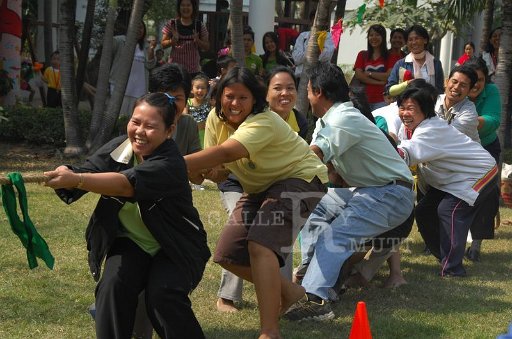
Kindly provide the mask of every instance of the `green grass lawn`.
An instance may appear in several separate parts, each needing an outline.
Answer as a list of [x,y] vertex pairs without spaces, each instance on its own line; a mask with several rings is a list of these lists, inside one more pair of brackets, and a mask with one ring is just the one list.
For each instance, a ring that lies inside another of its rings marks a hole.
[[[284,338],[348,338],[355,306],[358,301],[366,301],[371,330],[374,338],[494,338],[505,331],[512,320],[512,225],[501,225],[493,241],[484,241],[481,263],[466,262],[468,277],[461,279],[442,279],[437,275],[439,268],[434,257],[421,255],[424,246],[415,228],[403,247],[402,268],[408,284],[396,289],[380,289],[388,271],[383,267],[369,288],[349,290],[334,307],[336,317],[333,321],[296,323],[281,322]],[[39,232],[46,240],[56,260],[54,270],[48,270],[41,261],[39,267],[31,271],[28,267],[25,252],[19,240],[11,231],[4,213],[0,214],[0,338],[95,338],[93,322],[87,311],[88,306],[94,301],[94,282],[88,270],[84,231],[98,196],[91,193],[69,207],[62,203],[50,189],[34,184],[27,184],[30,214]],[[215,304],[220,275],[220,267],[209,261],[202,281],[192,295],[193,308],[208,338],[257,338],[259,323],[257,305],[253,287],[249,283],[244,286],[244,301],[241,311],[234,314],[222,314],[216,311]],[[226,216],[214,186],[208,186],[207,191],[194,191],[194,202],[200,212],[209,237],[209,246],[213,250]],[[512,210],[501,208],[502,222],[512,218]]]

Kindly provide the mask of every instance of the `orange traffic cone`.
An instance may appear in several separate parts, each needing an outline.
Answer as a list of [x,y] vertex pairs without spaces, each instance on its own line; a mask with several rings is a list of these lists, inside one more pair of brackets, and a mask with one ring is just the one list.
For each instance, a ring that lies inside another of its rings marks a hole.
[[358,302],[357,305],[349,337],[349,339],[371,339],[372,337],[370,329],[366,306],[365,302]]

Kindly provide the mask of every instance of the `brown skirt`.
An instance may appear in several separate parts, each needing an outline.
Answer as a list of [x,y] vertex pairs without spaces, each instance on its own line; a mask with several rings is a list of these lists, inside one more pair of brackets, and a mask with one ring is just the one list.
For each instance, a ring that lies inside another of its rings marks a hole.
[[327,189],[316,176],[310,183],[296,178],[287,179],[274,183],[267,191],[255,194],[243,194],[238,202],[222,232],[216,247],[213,260],[217,263],[226,263],[246,266],[250,266],[250,258],[248,250],[248,241],[253,241],[275,252],[278,258],[280,266],[284,266],[285,259],[292,250],[295,239],[309,216],[325,193]]

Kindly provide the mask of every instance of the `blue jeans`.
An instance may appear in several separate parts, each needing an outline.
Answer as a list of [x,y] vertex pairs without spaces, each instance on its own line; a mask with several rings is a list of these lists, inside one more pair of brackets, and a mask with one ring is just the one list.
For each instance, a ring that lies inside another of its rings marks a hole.
[[324,299],[328,299],[328,292],[336,283],[343,263],[368,240],[398,226],[408,218],[413,208],[413,191],[405,187],[393,184],[383,186],[360,188],[330,188],[325,196],[321,200],[307,221],[301,233],[303,261],[308,261],[307,257],[313,253],[305,276],[302,283],[308,293],[314,294]]

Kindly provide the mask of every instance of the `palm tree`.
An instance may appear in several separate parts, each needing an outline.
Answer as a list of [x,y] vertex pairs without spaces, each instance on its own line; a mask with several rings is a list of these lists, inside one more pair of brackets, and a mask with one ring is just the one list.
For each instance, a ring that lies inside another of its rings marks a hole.
[[243,0],[231,0],[230,10],[231,32],[231,47],[232,55],[240,66],[245,65],[245,59],[243,43],[243,22],[242,18],[243,6]]
[[511,146],[510,117],[509,113],[511,104],[509,100],[511,96],[510,92],[512,63],[512,0],[503,0],[502,5],[502,31],[498,59],[498,64],[496,70],[495,82],[500,91],[502,102],[502,120],[500,126],[500,140],[502,144],[502,148]]
[[110,139],[114,130],[118,118],[130,72],[137,40],[145,6],[145,0],[134,0],[126,37],[126,42],[124,47],[124,51],[119,62],[125,66],[117,79],[116,84],[109,103],[108,108],[103,118],[99,131],[93,141],[89,151],[93,152],[96,150]]
[[53,37],[52,26],[53,22],[52,11],[52,1],[45,1],[44,4],[44,40],[45,60],[48,64],[50,61],[50,56],[53,51]]
[[493,15],[494,11],[494,0],[486,0],[485,7],[483,14],[483,24],[482,35],[480,41],[480,51],[484,51],[486,48],[488,40],[488,37],[492,28]]
[[308,112],[309,103],[307,97],[307,86],[309,79],[307,76],[307,70],[317,63],[320,53],[317,39],[319,31],[324,31],[329,29],[330,6],[331,0],[319,0],[317,7],[316,15],[311,30],[306,53],[306,60],[303,71],[301,75],[298,91],[297,109],[301,112]]
[[117,12],[114,0],[111,0],[109,4],[107,16],[105,32],[103,38],[103,42],[97,82],[96,87],[96,91],[91,121],[90,128],[86,144],[87,149],[91,149],[94,140],[102,125],[103,117],[108,96],[109,90],[109,77],[112,59],[114,27],[117,16]]
[[70,155],[78,155],[83,153],[82,141],[78,119],[77,98],[74,77],[74,63],[73,46],[75,35],[75,22],[76,0],[65,0],[60,3],[60,10],[61,25],[59,31],[59,48],[61,60],[61,66],[60,70],[61,76],[61,84],[62,104],[64,119],[64,123],[66,142],[66,146],[64,153]]
[[78,57],[78,65],[76,75],[76,83],[78,97],[80,95],[85,77],[85,74],[88,58],[90,42],[96,4],[96,0],[89,0],[87,3],[85,20],[84,25],[82,32],[82,40],[80,49]]

